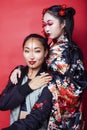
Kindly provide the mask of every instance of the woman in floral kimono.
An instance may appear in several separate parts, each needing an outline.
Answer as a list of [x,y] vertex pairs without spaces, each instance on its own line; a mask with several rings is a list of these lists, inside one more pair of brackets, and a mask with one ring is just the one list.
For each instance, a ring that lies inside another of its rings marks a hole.
[[[51,92],[52,92],[53,98],[53,105],[48,125],[48,130],[80,130],[84,129],[81,105],[81,99],[83,90],[86,88],[87,84],[87,75],[84,68],[83,62],[83,58],[82,53],[80,49],[72,39],[72,35],[74,26],[74,18],[75,10],[71,7],[66,7],[66,5],[54,5],[54,6],[47,8],[43,10],[43,31],[45,35],[48,39],[52,39],[51,43],[49,44],[50,46],[50,54],[48,59],[47,62],[50,72],[52,72],[54,76],[56,83],[56,89],[53,85],[53,87],[49,87]],[[19,78],[21,74],[21,73],[20,69],[16,69],[12,74],[10,78],[13,83],[17,83],[17,78],[15,78],[18,73]]]

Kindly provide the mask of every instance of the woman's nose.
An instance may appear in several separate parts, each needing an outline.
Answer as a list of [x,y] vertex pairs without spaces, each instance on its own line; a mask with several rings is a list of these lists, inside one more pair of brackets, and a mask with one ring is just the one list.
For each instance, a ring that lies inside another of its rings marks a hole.
[[50,27],[46,26],[45,30],[48,34],[49,30],[49,28]]
[[34,60],[34,57],[30,57],[30,60]]
[[35,54],[31,53],[29,58],[32,60],[34,59],[34,55]]

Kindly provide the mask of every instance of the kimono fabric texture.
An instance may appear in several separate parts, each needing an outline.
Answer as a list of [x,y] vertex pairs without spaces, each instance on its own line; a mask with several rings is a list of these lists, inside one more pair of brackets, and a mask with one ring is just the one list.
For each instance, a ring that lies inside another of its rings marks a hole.
[[[87,86],[87,74],[84,68],[82,59],[82,54],[80,50],[74,42],[71,43],[73,44],[69,44],[68,38],[63,35],[61,35],[57,41],[57,43],[50,43],[50,50],[49,59],[48,57],[47,63],[49,70],[52,75],[54,80],[55,80],[54,83],[50,82],[49,82],[48,86],[49,94],[53,94],[51,95],[52,101],[52,106],[48,111],[50,110],[49,115],[48,125],[46,129],[49,130],[84,130],[84,125],[82,111],[82,106],[81,108],[82,102],[82,93]],[[21,71],[24,67],[21,66]],[[28,122],[29,120],[28,125],[31,122],[29,119]],[[17,125],[17,123],[13,123],[16,125]],[[23,130],[26,130],[26,126],[25,129]],[[46,110],[48,108],[47,106]],[[40,121],[43,122],[43,120]],[[46,114],[45,112],[44,115]],[[29,130],[29,126],[28,129]],[[31,128],[30,130],[32,130]]]
[[80,51],[74,42],[71,47],[69,44],[69,43],[68,39],[64,36],[62,35],[58,40],[56,44],[52,45],[50,48],[50,55],[48,60],[47,61],[48,66],[50,71],[53,72],[54,77],[56,82],[56,89],[55,86],[49,88],[53,95],[53,105],[52,109],[51,114],[48,125],[48,130],[72,130],[70,129],[75,130],[83,129],[83,119],[82,114],[81,103],[82,93],[85,87],[86,89],[87,85],[87,75],[84,69],[82,60],[80,55]]
[[[85,70],[83,65],[82,54],[80,50],[74,42],[71,43],[73,44],[69,44],[69,42],[67,38],[63,35],[59,37],[56,44],[54,43],[50,43],[50,52],[49,57],[47,61],[47,66],[48,64],[49,71],[52,75],[56,83],[56,85],[50,82],[49,81],[48,88],[52,94],[52,107],[47,130],[84,130],[84,125],[82,111],[82,93],[87,86],[87,74]],[[18,67],[21,69],[24,66]]]

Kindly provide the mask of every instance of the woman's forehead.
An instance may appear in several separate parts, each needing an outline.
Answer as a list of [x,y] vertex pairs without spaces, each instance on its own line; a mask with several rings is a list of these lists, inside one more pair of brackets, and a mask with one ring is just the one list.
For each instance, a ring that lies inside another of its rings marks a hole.
[[38,47],[42,47],[43,46],[41,41],[40,41],[36,38],[31,38],[27,40],[25,44],[25,46]]
[[47,12],[48,13],[45,13],[43,18],[44,22],[53,21],[58,20],[56,17],[51,14]]

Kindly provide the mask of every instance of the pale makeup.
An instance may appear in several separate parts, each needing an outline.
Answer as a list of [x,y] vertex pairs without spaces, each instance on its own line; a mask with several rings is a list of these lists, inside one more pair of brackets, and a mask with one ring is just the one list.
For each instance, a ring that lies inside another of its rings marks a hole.
[[45,33],[47,34],[49,38],[53,39],[58,38],[64,33],[65,21],[62,23],[60,23],[59,19],[55,17],[49,13],[45,13],[43,19],[43,25]]

